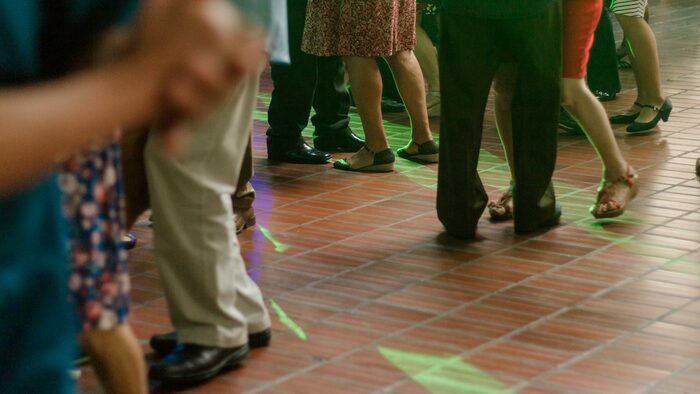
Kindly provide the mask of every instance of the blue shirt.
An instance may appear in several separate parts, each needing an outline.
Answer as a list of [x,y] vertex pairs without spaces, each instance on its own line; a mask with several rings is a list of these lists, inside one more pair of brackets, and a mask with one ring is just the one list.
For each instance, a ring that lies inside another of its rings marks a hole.
[[[71,362],[75,336],[72,312],[67,303],[66,231],[60,203],[61,198],[55,175],[49,175],[32,186],[0,200],[0,366],[0,392],[48,392],[57,393],[72,392],[71,381],[67,373]],[[44,19],[44,7],[49,1],[56,6],[61,0],[0,0],[0,85],[36,82],[57,73],[42,61],[41,32]],[[94,38],[106,29],[128,19],[134,12],[138,2],[134,0],[63,0],[65,13],[58,26],[57,36],[71,39],[66,49],[86,48]],[[66,60],[71,60],[71,54],[65,53]]]

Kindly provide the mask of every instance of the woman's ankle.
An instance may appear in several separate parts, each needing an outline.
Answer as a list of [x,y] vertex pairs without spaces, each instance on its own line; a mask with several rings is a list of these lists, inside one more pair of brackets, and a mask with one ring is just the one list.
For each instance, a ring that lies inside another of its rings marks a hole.
[[413,132],[412,135],[411,141],[418,145],[420,145],[426,142],[433,140],[432,135],[432,133],[428,132],[423,132],[419,133]]
[[607,168],[604,172],[604,179],[609,182],[612,182],[620,179],[626,177],[628,172],[629,164],[624,162],[612,168]]

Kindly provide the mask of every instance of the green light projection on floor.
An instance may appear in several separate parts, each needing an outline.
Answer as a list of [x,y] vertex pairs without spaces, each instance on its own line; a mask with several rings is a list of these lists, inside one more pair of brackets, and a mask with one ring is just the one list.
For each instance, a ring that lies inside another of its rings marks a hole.
[[460,356],[439,356],[422,354],[393,349],[379,346],[378,350],[385,358],[402,371],[414,381],[422,385],[431,392],[436,394],[445,393],[495,394],[514,393],[513,389],[507,389],[503,383],[472,365],[463,361]]
[[[630,210],[626,211],[623,217],[612,219],[598,220],[589,216],[588,209],[593,201],[594,195],[590,190],[583,190],[579,187],[560,182],[555,182],[555,187],[557,191],[557,198],[563,205],[563,220],[571,222],[598,238],[614,243],[628,250],[636,255],[640,255],[636,249],[640,242],[634,240],[634,236],[616,232],[604,226],[610,224],[624,224],[637,225],[652,224],[645,221],[644,217]],[[486,150],[481,149],[478,169],[483,182],[500,190],[504,190],[510,185],[510,172],[506,161]],[[431,167],[399,159],[396,163],[396,168],[400,175],[405,176],[415,184],[432,189],[437,189],[437,178],[435,165]],[[385,119],[384,124],[388,138],[392,147],[396,147],[407,142],[407,137],[410,133],[410,126],[403,124],[395,123]],[[350,125],[358,135],[362,135],[362,126],[358,114],[350,112]],[[267,121],[267,112],[260,110],[256,110],[254,118],[260,121]],[[270,93],[260,93],[258,97],[261,103],[268,105],[271,98]],[[313,126],[309,125],[302,133],[307,137],[311,137],[313,130]]]
[[269,229],[268,229],[263,226],[258,224],[258,227],[260,231],[275,247],[275,251],[280,253],[284,253],[286,251],[290,248],[290,246],[279,241],[273,236]]
[[279,318],[281,323],[288,327],[295,335],[303,341],[307,341],[307,336],[303,329],[287,315],[284,311],[275,301],[271,299],[270,304],[272,308]]

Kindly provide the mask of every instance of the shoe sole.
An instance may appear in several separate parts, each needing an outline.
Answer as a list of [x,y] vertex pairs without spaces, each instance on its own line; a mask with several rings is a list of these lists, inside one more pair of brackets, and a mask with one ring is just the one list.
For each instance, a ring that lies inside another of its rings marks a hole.
[[350,167],[338,167],[334,166],[334,168],[341,170],[355,172],[381,173],[388,172],[394,172],[394,162],[389,164],[375,165],[364,167],[358,169],[354,169]]
[[163,377],[158,377],[152,376],[149,372],[149,378],[160,381],[164,384],[169,385],[173,385],[196,384],[211,379],[220,374],[235,368],[241,364],[249,354],[249,348],[246,346],[238,352],[231,354],[228,358],[223,360],[215,366],[205,371],[184,376],[180,376],[167,378]]
[[397,154],[402,158],[411,161],[417,162],[423,164],[434,164],[439,162],[439,153],[431,154],[411,154],[400,152]]
[[[249,339],[248,346],[250,350],[261,348],[268,347],[271,341],[271,333],[268,328],[267,333],[265,330],[261,332],[249,335]],[[163,357],[172,352],[177,345],[177,343],[174,339],[172,342],[166,341],[155,342],[158,343],[162,343],[162,346],[154,344],[154,342],[150,341],[149,345],[157,357]]]

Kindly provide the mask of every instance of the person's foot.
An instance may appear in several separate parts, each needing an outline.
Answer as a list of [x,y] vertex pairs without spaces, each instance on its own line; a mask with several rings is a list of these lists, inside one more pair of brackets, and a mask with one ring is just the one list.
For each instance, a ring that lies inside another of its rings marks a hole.
[[166,385],[195,384],[212,378],[224,371],[237,367],[249,355],[249,348],[247,344],[232,348],[224,348],[191,344],[178,344],[173,351],[164,358],[152,364],[149,370],[149,378],[160,381]]
[[349,158],[339,160],[334,163],[334,168],[347,171],[364,172],[391,172],[394,168],[395,157],[391,149],[387,149],[377,152],[371,151],[367,146],[363,146],[359,151]]
[[301,138],[293,148],[286,148],[274,145],[275,144],[268,140],[268,160],[275,162],[283,162],[301,164],[325,164],[329,162],[332,157],[329,153],[321,151],[309,145]]
[[642,104],[636,101],[635,101],[633,105],[622,113],[611,116],[609,119],[612,124],[628,124],[634,122],[636,118],[641,114]]
[[408,160],[420,163],[437,163],[439,160],[439,146],[434,140],[430,140],[423,143],[419,144],[411,140],[407,146],[398,150],[397,154],[401,157]]
[[321,131],[317,129],[313,138],[314,146],[317,149],[324,152],[338,152],[349,153],[356,152],[364,146],[365,142],[364,140],[355,134],[348,128],[341,131]]
[[641,110],[639,114],[635,119],[633,123],[628,126],[627,131],[631,133],[640,132],[644,132],[653,129],[662,119],[665,123],[668,120],[673,108],[672,102],[669,98],[665,98],[661,103],[652,104],[644,104],[640,106]]
[[626,209],[629,203],[636,195],[638,191],[638,176],[629,165],[626,174],[609,180],[604,180],[601,184],[596,202],[590,209],[591,214],[598,219],[605,218],[613,218],[622,215]]
[[491,220],[495,222],[500,221],[504,221],[509,220],[513,218],[512,187],[505,191],[498,201],[489,201],[487,205],[491,219]]
[[[172,331],[164,334],[156,334],[151,337],[149,344],[158,356],[164,356],[172,352],[178,345],[176,332]],[[262,331],[255,333],[248,334],[248,345],[250,349],[255,349],[269,346],[271,339],[271,331],[269,328]]]
[[238,234],[250,227],[254,226],[256,223],[256,218],[254,210],[255,208],[251,207],[247,209],[238,209],[234,208],[234,218],[236,229],[236,233]]
[[381,102],[381,109],[383,113],[399,113],[403,112],[407,109],[404,104],[398,101],[386,97],[382,97]]

